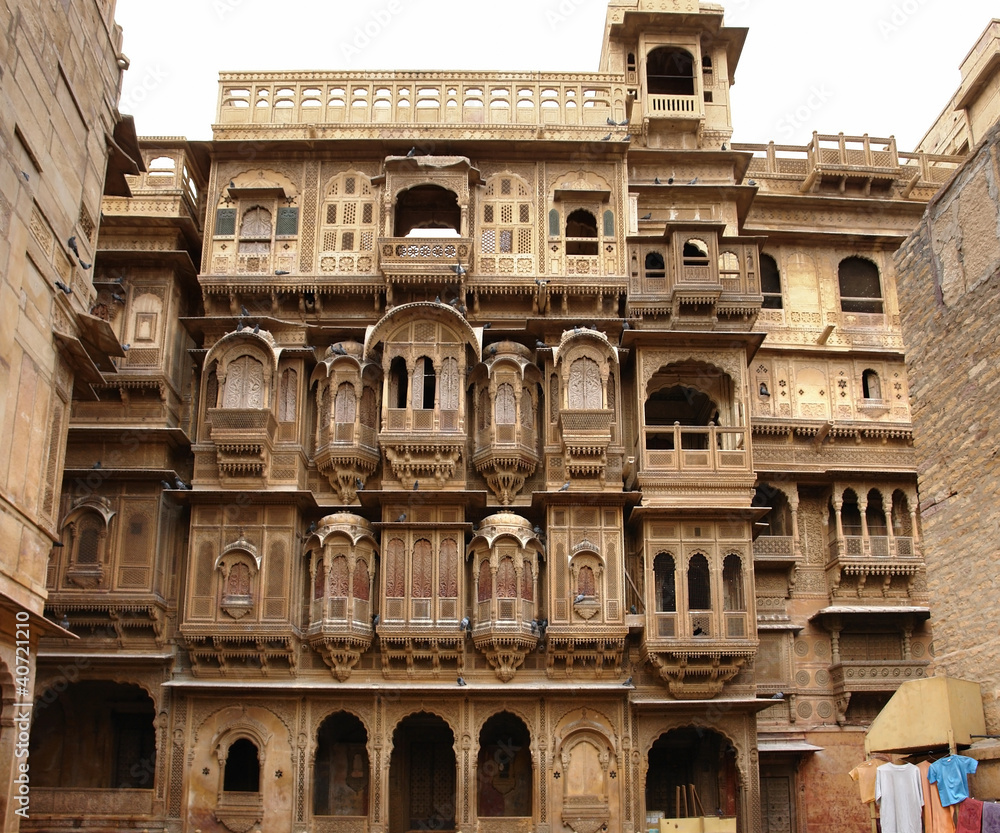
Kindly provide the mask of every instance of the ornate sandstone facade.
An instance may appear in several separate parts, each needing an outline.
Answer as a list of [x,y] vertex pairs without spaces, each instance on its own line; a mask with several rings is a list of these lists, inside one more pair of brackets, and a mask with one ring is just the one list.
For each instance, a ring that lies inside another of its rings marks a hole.
[[721,831],[862,830],[868,820],[845,773],[863,758],[863,729],[901,682],[926,674],[931,638],[893,254],[959,158],[899,152],[892,139],[815,135],[810,146],[732,145],[728,93],[747,31],[724,26],[722,7],[685,0],[610,2],[599,73],[223,74],[213,142],[144,139],[145,173],[131,179],[132,196],[104,199],[91,310],[129,347],[88,398],[73,398],[56,547],[49,558],[47,613],[76,636],[44,639],[32,736],[32,816],[24,830],[315,831],[638,831],[676,815],[690,784]]

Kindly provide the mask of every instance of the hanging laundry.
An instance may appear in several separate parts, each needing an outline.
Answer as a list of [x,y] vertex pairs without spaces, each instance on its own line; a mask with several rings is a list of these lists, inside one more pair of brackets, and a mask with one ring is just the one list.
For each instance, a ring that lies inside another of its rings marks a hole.
[[967,798],[959,804],[958,820],[956,833],[981,833],[983,820],[983,802],[977,800],[972,798]]
[[934,762],[929,768],[928,777],[929,782],[937,784],[942,805],[946,807],[956,804],[969,797],[968,780],[968,774],[976,771],[978,763],[975,759],[959,755],[950,755]]
[[984,802],[983,806],[982,825],[982,833],[1000,833],[1000,804],[992,802]]
[[876,769],[876,800],[879,804],[881,815],[881,833],[922,833],[922,818],[923,794],[919,770],[914,764],[886,764]]
[[925,833],[955,833],[955,827],[952,810],[943,808],[936,784],[931,784],[928,780],[928,772],[931,765],[931,761],[921,761],[917,766],[921,774],[921,783],[924,799],[923,815]]

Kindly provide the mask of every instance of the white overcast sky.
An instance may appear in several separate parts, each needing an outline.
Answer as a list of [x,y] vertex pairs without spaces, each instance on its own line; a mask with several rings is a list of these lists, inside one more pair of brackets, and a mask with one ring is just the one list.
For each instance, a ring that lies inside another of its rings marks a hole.
[[[211,139],[220,70],[490,70],[595,71],[598,67],[607,0],[221,0],[118,0],[116,18],[124,29],[124,50],[132,62],[125,79],[121,110],[134,115],[139,135],[183,135],[190,139]],[[732,93],[735,141],[805,144],[813,131],[882,137],[896,135],[899,150],[912,150],[948,102],[960,82],[959,65],[993,16],[1000,15],[998,0],[730,0],[724,3],[727,25],[750,27]]]

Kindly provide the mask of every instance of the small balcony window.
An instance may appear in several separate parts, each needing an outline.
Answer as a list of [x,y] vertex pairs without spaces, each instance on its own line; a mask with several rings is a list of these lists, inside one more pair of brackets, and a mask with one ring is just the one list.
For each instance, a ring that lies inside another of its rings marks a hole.
[[838,274],[842,311],[846,312],[879,314],[883,312],[883,302],[879,271],[876,265],[870,261],[860,257],[849,257],[839,263]]
[[259,792],[260,783],[260,766],[258,750],[255,744],[251,740],[241,737],[230,746],[226,760],[223,787],[225,792]]

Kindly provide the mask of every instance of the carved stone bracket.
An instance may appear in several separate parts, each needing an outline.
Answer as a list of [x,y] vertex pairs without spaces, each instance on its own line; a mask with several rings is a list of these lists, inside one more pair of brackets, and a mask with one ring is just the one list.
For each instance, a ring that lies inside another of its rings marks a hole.
[[733,653],[701,653],[693,651],[649,652],[648,659],[668,685],[670,693],[677,699],[711,699],[721,693],[726,683],[733,679],[752,655],[752,651]]

